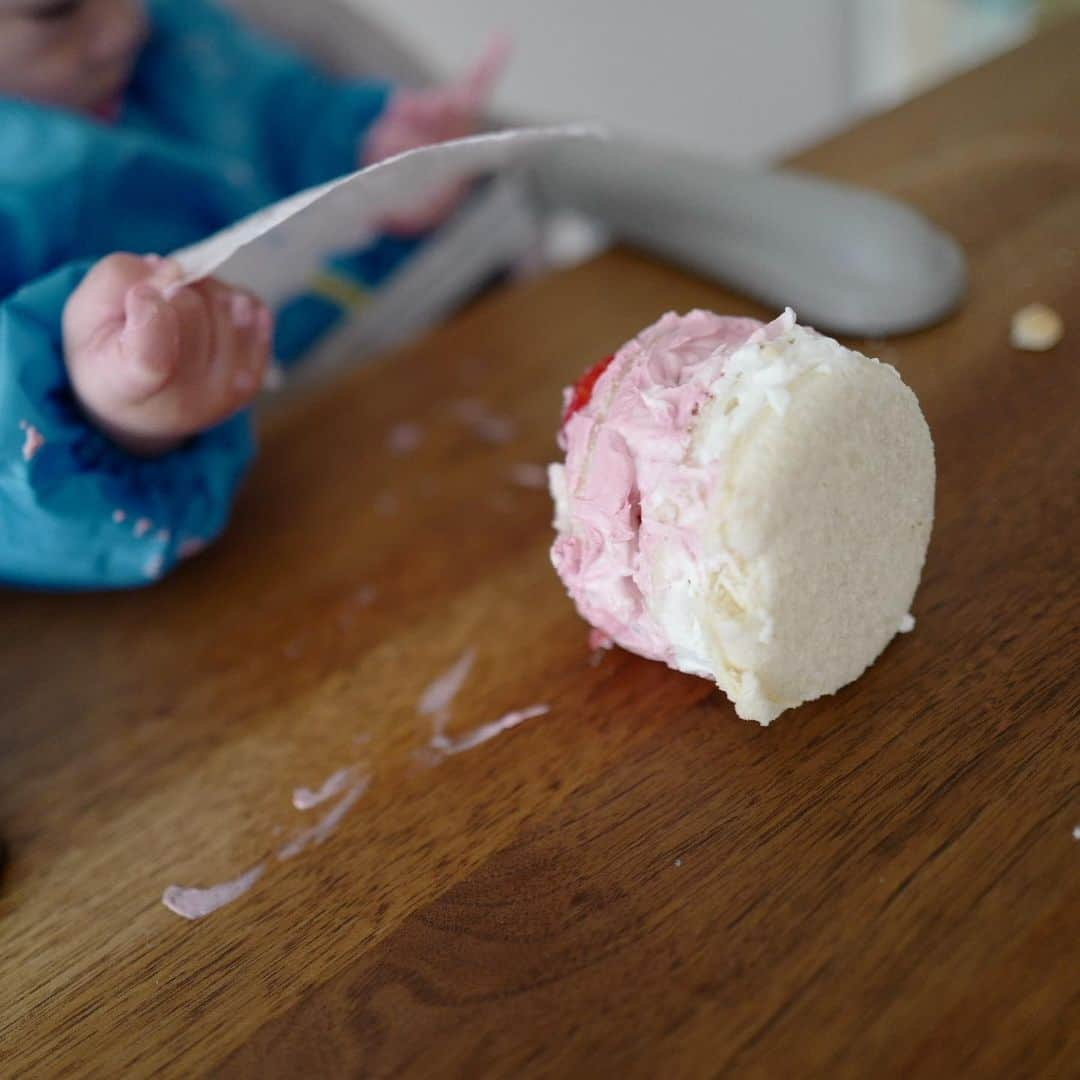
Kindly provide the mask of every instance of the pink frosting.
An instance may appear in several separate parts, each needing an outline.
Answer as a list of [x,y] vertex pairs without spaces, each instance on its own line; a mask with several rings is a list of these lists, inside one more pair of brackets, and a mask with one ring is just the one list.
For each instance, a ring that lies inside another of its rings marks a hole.
[[25,434],[22,450],[22,455],[25,461],[30,462],[45,444],[46,440],[35,426],[24,420],[19,423]]
[[[670,312],[621,348],[596,383],[591,399],[568,419],[559,439],[565,451],[566,505],[551,560],[584,619],[624,647],[650,658],[671,661],[671,643],[644,603],[651,586],[648,576],[649,557],[658,545],[681,544],[697,559],[698,532],[685,524],[708,500],[711,472],[686,462],[695,419],[730,356],[750,339],[767,340],[781,332],[782,318],[766,326],[754,319],[718,316],[698,309],[682,316]],[[656,507],[670,502],[672,513],[656,513]]]

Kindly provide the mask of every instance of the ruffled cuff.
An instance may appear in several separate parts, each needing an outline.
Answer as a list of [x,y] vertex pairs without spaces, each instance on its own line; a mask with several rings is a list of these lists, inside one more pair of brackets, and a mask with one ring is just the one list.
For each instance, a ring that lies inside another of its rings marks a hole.
[[9,584],[64,589],[123,588],[149,584],[216,538],[225,528],[236,490],[255,453],[250,417],[242,413],[168,454],[145,460],[120,449],[85,419],[73,395],[63,357],[61,320],[64,304],[89,267],[71,265],[20,290],[0,306],[0,580]]

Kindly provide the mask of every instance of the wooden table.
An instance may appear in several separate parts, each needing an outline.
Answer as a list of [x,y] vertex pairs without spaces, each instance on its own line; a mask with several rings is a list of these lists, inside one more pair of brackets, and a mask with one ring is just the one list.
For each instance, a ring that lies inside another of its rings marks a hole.
[[[1080,912],[1077,496],[1080,444],[1080,28],[1076,23],[803,156],[799,164],[906,196],[956,233],[972,256],[973,295],[961,315],[930,333],[866,346],[896,364],[921,398],[938,446],[938,516],[913,634],[899,639],[858,684],[762,729],[740,720],[708,684],[616,651],[592,666],[583,630],[548,564],[549,499],[510,480],[509,466],[549,460],[561,385],[668,308],[759,312],[718,288],[626,251],[491,298],[415,346],[278,415],[226,540],[162,586],[143,594],[70,597],[4,595],[0,623],[0,828],[12,851],[0,899],[0,1076],[137,1074],[511,1076],[1076,1075],[1080,1065]],[[470,648],[477,659],[455,702],[451,731],[459,735],[519,707],[548,703],[551,713],[437,765],[417,754],[432,730],[416,706],[423,689]],[[274,853],[336,802],[300,814],[289,796],[352,764],[370,771],[372,784],[323,843],[281,863]],[[181,920],[159,902],[164,886],[228,882],[261,862],[266,872],[244,896],[199,922]],[[1045,355],[1015,352],[1007,343],[1010,313],[1033,299],[1054,305],[1068,322],[1065,342]],[[514,441],[494,446],[476,435],[459,400],[476,399],[517,426]],[[386,433],[406,421],[424,428],[419,448],[394,456]]]

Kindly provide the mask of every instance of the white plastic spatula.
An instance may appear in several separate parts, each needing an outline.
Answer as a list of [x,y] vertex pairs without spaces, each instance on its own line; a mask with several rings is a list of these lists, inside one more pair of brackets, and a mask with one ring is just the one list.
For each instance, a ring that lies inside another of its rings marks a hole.
[[910,207],[871,191],[794,172],[743,169],[703,157],[652,148],[616,138],[559,147],[532,162],[532,173],[540,199],[549,207],[578,210],[602,221],[621,239],[713,277],[779,310],[791,305],[803,323],[850,335],[879,336],[910,332],[941,320],[963,301],[967,283],[965,258],[956,241]]

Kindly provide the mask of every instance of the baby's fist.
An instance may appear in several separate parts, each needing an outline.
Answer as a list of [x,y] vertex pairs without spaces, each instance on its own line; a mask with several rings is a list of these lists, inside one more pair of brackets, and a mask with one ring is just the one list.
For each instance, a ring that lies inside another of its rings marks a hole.
[[64,312],[64,346],[69,375],[78,400],[91,419],[116,442],[137,454],[162,454],[189,437],[216,425],[249,403],[263,384],[270,353],[272,317],[268,309],[250,294],[211,280],[175,290],[182,273],[177,264],[154,257],[114,254],[99,261],[69,299]]

